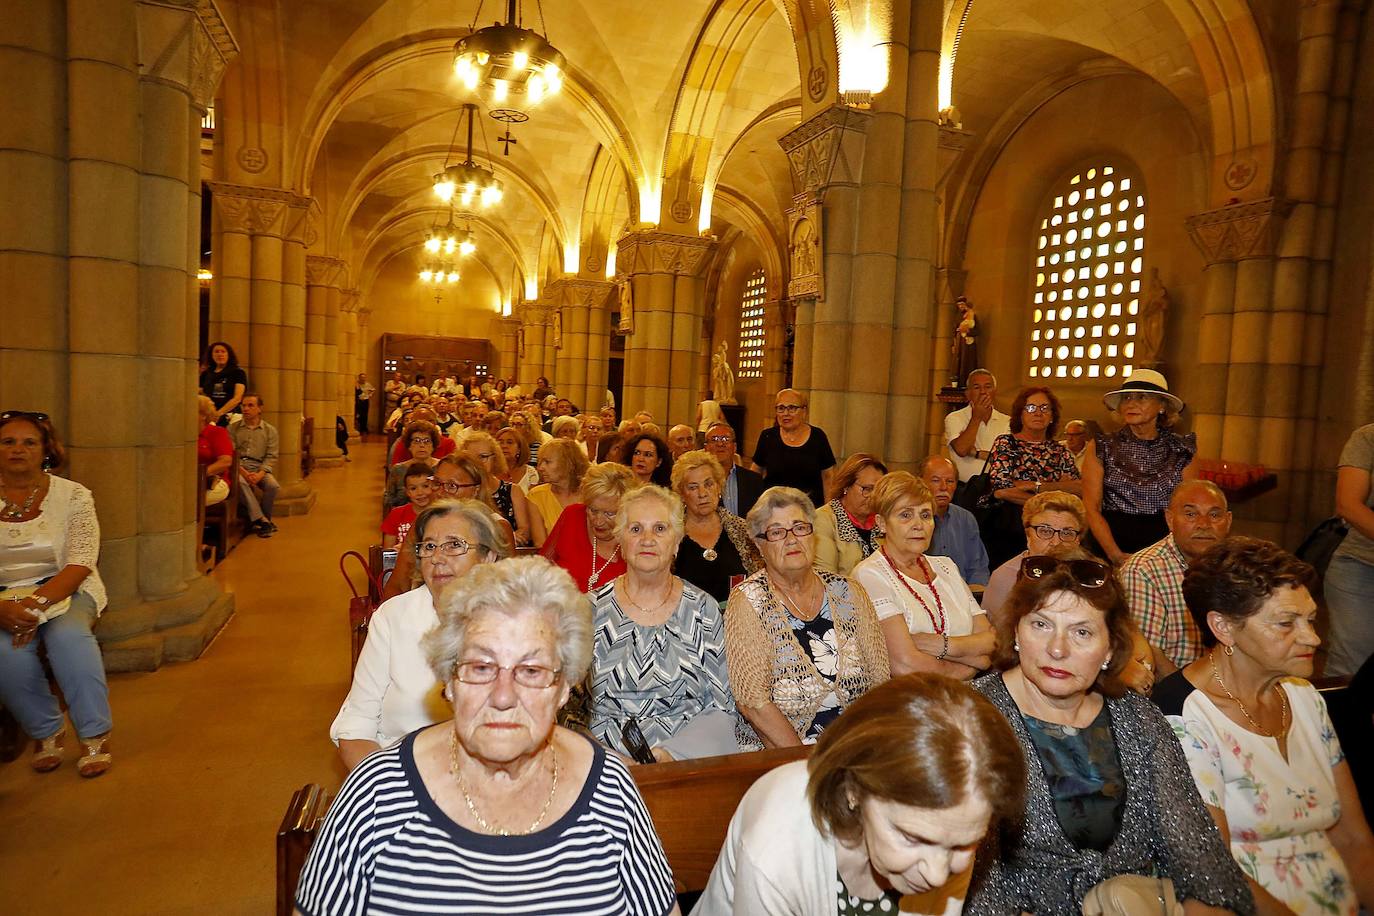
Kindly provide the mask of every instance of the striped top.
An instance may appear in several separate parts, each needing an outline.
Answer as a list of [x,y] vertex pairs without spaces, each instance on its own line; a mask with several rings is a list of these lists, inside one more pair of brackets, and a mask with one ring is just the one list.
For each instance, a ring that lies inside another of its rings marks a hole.
[[295,905],[306,916],[340,916],[344,914],[498,914],[662,916],[676,904],[671,873],[649,815],[628,771],[619,759],[595,745],[593,763],[581,793],[569,811],[546,828],[529,835],[500,837],[475,833],[457,824],[438,807],[419,775],[414,756],[415,731],[393,747],[372,754],[349,775],[332,806],[302,872]]

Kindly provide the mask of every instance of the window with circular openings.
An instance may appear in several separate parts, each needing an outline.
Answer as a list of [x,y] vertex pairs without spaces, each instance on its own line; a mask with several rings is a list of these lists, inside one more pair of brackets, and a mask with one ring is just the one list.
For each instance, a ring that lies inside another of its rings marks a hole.
[[[1067,174],[1049,192],[1038,218],[1037,243],[1031,271],[1035,320],[1026,344],[1030,378],[1095,380],[1125,377],[1131,373],[1136,323],[1119,320],[1126,315],[1137,315],[1145,263],[1146,193],[1138,170],[1127,162],[1096,163]],[[1111,346],[1045,346],[1044,341],[1112,339]],[[1057,273],[1042,268],[1062,261],[1075,266]],[[1045,303],[1072,302],[1076,307],[1044,308]],[[1065,224],[1078,224],[1065,232]]]

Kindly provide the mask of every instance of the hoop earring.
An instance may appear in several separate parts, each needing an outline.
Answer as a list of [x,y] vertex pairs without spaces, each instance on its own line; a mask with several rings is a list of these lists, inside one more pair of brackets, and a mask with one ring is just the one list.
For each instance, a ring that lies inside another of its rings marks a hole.
[[1226,645],[1224,649],[1225,654],[1229,657],[1234,655],[1234,647],[1230,645]]

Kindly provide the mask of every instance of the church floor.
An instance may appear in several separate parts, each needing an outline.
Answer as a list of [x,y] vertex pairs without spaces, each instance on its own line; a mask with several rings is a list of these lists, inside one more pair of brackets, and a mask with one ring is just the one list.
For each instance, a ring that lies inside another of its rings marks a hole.
[[349,684],[348,592],[336,568],[342,550],[363,549],[376,538],[383,450],[380,440],[352,448],[354,460],[340,468],[318,470],[307,479],[319,496],[311,514],[279,519],[280,532],[270,540],[247,537],[211,575],[236,597],[236,614],[200,659],[148,673],[110,676],[115,764],[107,774],[90,782],[77,776],[70,727],[66,762],[54,773],[34,774],[24,757],[0,767],[0,912],[13,916],[64,914],[270,914],[275,900],[275,832],[294,789],[313,781],[335,790],[344,774],[326,733]]

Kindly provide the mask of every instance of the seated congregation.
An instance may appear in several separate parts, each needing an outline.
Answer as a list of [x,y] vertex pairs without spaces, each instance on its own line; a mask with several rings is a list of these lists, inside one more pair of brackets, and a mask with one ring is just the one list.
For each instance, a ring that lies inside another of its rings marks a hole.
[[[908,474],[865,452],[837,460],[801,392],[785,388],[749,463],[736,454],[736,431],[704,404],[697,426],[662,428],[645,412],[616,426],[614,408],[585,413],[549,392],[541,402],[483,389],[453,417],[447,396],[410,388],[396,410],[381,537],[398,552],[331,734],[349,774],[315,836],[292,899],[304,915],[377,912],[701,913],[1353,913],[1374,908],[1374,841],[1325,699],[1314,686],[1317,571],[1272,543],[1232,534],[1226,492],[1196,476],[1196,438],[1171,430],[1183,404],[1159,374],[1142,369],[1103,398],[1122,424],[1119,432],[1059,443],[1059,400],[1044,386],[1019,392],[1010,418],[991,409],[996,380],[981,369],[969,379],[970,406],[945,426],[949,449]],[[718,809],[692,814],[664,799],[687,786]]]

